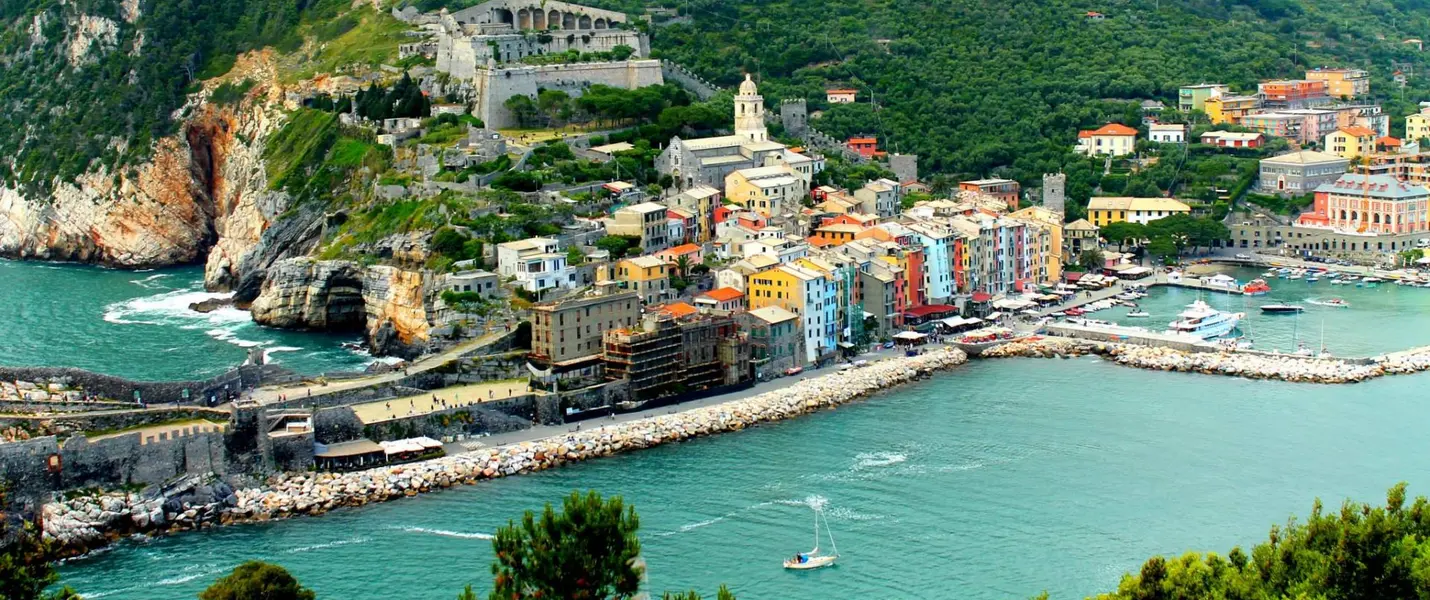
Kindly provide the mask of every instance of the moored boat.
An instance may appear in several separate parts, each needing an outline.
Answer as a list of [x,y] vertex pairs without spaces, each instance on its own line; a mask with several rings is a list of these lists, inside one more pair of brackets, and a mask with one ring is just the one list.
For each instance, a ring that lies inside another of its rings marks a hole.
[[1135,310],[1127,313],[1126,317],[1133,318],[1141,318],[1150,317],[1150,313],[1146,311],[1142,310]]
[[1178,315],[1179,319],[1169,324],[1169,332],[1176,334],[1190,334],[1204,339],[1208,339],[1225,336],[1235,329],[1244,314],[1221,311],[1213,308],[1201,299],[1187,305],[1187,309]]
[[1270,292],[1271,288],[1264,279],[1255,279],[1241,288],[1244,295],[1255,296],[1264,295]]
[[1298,305],[1282,304],[1269,304],[1267,305],[1263,305],[1259,308],[1265,313],[1299,313],[1303,311],[1304,307]]

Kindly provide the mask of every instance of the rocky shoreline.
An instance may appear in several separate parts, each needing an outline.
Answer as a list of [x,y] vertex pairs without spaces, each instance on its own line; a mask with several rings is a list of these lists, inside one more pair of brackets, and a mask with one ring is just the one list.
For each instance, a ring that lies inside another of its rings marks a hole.
[[225,484],[200,485],[176,498],[145,498],[136,493],[116,492],[74,498],[45,505],[44,535],[57,541],[71,556],[97,549],[121,537],[134,534],[151,535],[215,526],[322,514],[335,508],[365,505],[489,479],[548,469],[566,464],[721,433],[737,431],[763,423],[782,420],[837,406],[966,362],[966,355],[955,349],[941,349],[916,356],[884,359],[864,367],[799,381],[785,388],[742,399],[551,437],[418,462],[345,473],[288,473],[272,476],[264,484],[234,489]]
[[1046,358],[1097,355],[1106,357],[1121,365],[1152,370],[1187,372],[1306,383],[1331,384],[1356,383],[1388,375],[1416,373],[1430,369],[1430,348],[1420,348],[1375,357],[1368,362],[1352,361],[1335,358],[1322,358],[1240,352],[1192,352],[1157,347],[1056,337],[1044,337],[1010,343],[982,352],[981,358],[1029,357]]

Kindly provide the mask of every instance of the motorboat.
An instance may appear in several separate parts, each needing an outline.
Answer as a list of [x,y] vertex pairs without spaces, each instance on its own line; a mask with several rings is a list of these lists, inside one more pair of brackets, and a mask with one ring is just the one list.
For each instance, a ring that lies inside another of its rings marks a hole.
[[[970,356],[976,356],[989,349],[1028,337],[1027,335],[1019,336],[1013,330],[1003,327],[990,327],[967,332],[949,343]],[[1071,322],[1078,318],[1074,316],[1067,319]]]
[[1265,295],[1271,291],[1271,287],[1262,279],[1257,279],[1248,283],[1241,288],[1244,295],[1253,296]]
[[1135,310],[1127,313],[1126,317],[1133,318],[1143,318],[1150,317],[1150,313],[1146,311],[1142,310]]
[[[808,552],[798,553],[794,556],[783,561],[784,568],[791,570],[808,570],[820,568],[834,564],[838,556],[832,533],[828,526],[827,519],[823,517],[823,510],[815,507],[814,532],[814,548]],[[829,540],[832,554],[822,554],[819,546],[820,540],[819,531],[822,518],[825,523],[825,529]]]
[[1217,274],[1202,281],[1208,288],[1230,291],[1240,291],[1241,287],[1234,278],[1224,274]]
[[1331,285],[1347,285],[1351,283],[1351,282],[1345,279],[1341,278],[1331,279]]
[[1263,305],[1259,308],[1265,313],[1280,314],[1299,313],[1304,311],[1304,307],[1298,305],[1282,304],[1270,304],[1266,305]]
[[1186,309],[1178,315],[1178,320],[1169,323],[1169,332],[1176,334],[1190,334],[1204,339],[1208,339],[1225,336],[1233,331],[1245,314],[1217,310],[1200,299],[1188,305]]
[[1275,278],[1278,274],[1274,271],[1268,271],[1261,274],[1260,277],[1265,278]]
[[1349,303],[1343,299],[1339,298],[1330,298],[1326,299],[1308,299],[1306,302],[1320,306],[1335,307],[1350,307]]

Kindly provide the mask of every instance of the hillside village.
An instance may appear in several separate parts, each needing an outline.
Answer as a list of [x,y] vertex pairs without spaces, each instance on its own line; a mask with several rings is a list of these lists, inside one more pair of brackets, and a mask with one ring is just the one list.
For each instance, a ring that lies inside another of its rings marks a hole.
[[[341,123],[389,148],[393,158],[371,188],[380,202],[436,202],[447,216],[425,231],[395,235],[410,254],[379,252],[377,261],[420,264],[426,275],[412,340],[416,352],[489,330],[494,324],[530,320],[533,326],[531,363],[549,388],[624,378],[638,383],[632,395],[647,397],[715,385],[715,380],[669,373],[649,379],[619,356],[638,339],[697,326],[718,332],[724,383],[763,379],[834,361],[907,332],[949,333],[1059,300],[1076,288],[1073,275],[1146,275],[1149,259],[1174,261],[1186,250],[1223,248],[1325,255],[1374,263],[1425,246],[1427,193],[1420,142],[1430,135],[1430,109],[1407,118],[1405,140],[1390,137],[1389,117],[1369,97],[1369,73],[1353,69],[1313,69],[1298,80],[1265,81],[1253,91],[1200,82],[1182,87],[1175,106],[1143,101],[1141,122],[1111,123],[1079,132],[1074,150],[1102,169],[1101,182],[1085,203],[1070,198],[1066,174],[1048,173],[1034,190],[998,176],[957,182],[919,176],[918,157],[886,152],[875,135],[834,140],[820,133],[804,99],[766,100],[753,73],[734,90],[722,91],[676,65],[650,59],[648,35],[625,14],[565,3],[495,0],[458,11],[392,10],[393,16],[415,29],[399,51],[406,67],[343,76],[286,97],[289,109],[337,113]],[[274,324],[315,325],[310,318],[284,320],[283,290],[270,283],[254,302],[256,319]],[[352,244],[349,224],[324,241],[323,257],[369,261],[373,243]],[[1165,218],[1201,233],[1167,240],[1129,239],[1125,223],[1143,226]],[[859,91],[830,83],[827,105],[863,102]],[[561,324],[593,311],[605,315],[596,327]],[[1183,167],[1204,176],[1178,190]],[[1137,185],[1139,178],[1163,178],[1171,167],[1170,184]]]

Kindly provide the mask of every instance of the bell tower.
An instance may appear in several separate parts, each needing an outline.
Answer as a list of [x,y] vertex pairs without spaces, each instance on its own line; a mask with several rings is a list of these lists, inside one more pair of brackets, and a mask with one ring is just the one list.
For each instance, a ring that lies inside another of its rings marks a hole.
[[769,140],[765,122],[765,111],[762,96],[759,95],[756,85],[747,72],[745,80],[741,83],[738,94],[734,99],[734,110],[735,114],[734,125],[735,134],[751,142],[764,142]]

